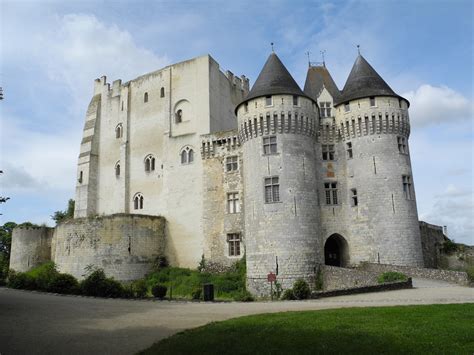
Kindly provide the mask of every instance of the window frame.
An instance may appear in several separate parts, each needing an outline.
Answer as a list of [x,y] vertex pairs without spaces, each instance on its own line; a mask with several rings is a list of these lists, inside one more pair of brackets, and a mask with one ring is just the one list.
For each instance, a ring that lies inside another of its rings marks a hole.
[[146,173],[150,173],[154,171],[155,171],[156,161],[155,156],[154,158],[153,154],[149,154],[145,157],[144,162],[144,168]]
[[[277,203],[282,202],[280,198],[280,182],[279,177],[278,175],[274,175],[272,176],[268,176],[264,177],[264,198],[265,204]],[[268,194],[267,191],[271,191]]]
[[[278,154],[278,143],[277,136],[275,135],[270,135],[262,137],[263,156],[264,155],[274,155]],[[266,151],[266,147],[268,147],[268,152]]]
[[225,167],[225,171],[228,172],[234,172],[238,171],[239,167],[239,159],[238,155],[232,155],[234,156],[230,156],[226,157]]
[[121,172],[121,170],[120,161],[117,161],[115,165],[115,176],[116,178],[120,178]]
[[265,96],[265,107],[269,107],[273,106],[273,95],[269,95]]
[[358,192],[356,188],[352,188],[351,190],[350,188],[351,207],[357,207],[359,205]]
[[336,152],[335,144],[321,144],[322,160],[325,161],[334,161],[336,160],[336,156],[335,152]]
[[397,142],[398,150],[400,154],[407,155],[409,154],[408,149],[408,142],[406,138],[406,137],[401,136],[397,136]]
[[182,109],[178,109],[177,111],[176,109],[175,116],[175,124],[178,124],[183,122],[183,111]]
[[228,248],[227,253],[229,257],[239,257],[242,255],[241,252],[241,246],[242,240],[241,233],[228,233],[227,232],[226,237]]
[[414,200],[414,195],[412,178],[411,175],[405,174],[403,176],[402,174],[402,179],[403,193],[406,200]]
[[346,149],[347,155],[347,159],[353,159],[353,149],[352,142],[350,141],[348,142],[346,142]]
[[148,92],[145,92],[144,95],[144,103],[148,103],[149,101],[149,96]]
[[369,97],[369,101],[370,107],[377,107],[376,103],[376,99],[373,95],[372,97]]
[[324,185],[325,197],[326,205],[329,206],[334,206],[339,205],[338,186],[338,185],[337,181],[327,181],[323,183]]
[[345,102],[347,103],[344,103],[344,109],[346,113],[351,111],[350,107],[350,103],[349,102]]
[[142,210],[144,207],[144,197],[142,193],[139,192],[135,194],[133,198],[133,202],[134,210]]
[[235,214],[240,213],[240,199],[239,192],[228,192],[227,195],[227,213],[230,214]]
[[194,150],[192,147],[188,146],[187,146],[183,148],[182,148],[180,153],[180,157],[181,165],[188,165],[193,163],[194,161]]

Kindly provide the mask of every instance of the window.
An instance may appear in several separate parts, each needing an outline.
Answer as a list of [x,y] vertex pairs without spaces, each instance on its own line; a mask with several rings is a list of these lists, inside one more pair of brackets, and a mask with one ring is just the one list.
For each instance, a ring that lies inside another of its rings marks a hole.
[[235,171],[238,169],[238,156],[232,156],[226,158],[226,172]]
[[370,105],[371,107],[375,107],[376,105],[375,97],[370,97]]
[[121,111],[123,111],[124,107],[124,101],[122,101],[121,104]]
[[176,111],[175,116],[175,122],[177,123],[181,123],[183,119],[183,113],[181,109],[180,109]]
[[263,147],[264,155],[275,154],[277,153],[277,140],[276,136],[270,136],[266,137],[263,137]]
[[350,110],[350,104],[349,103],[345,103],[344,106],[345,112],[349,112]]
[[189,148],[191,147],[187,147],[183,149],[180,155],[181,155],[181,164],[189,164],[193,162],[194,160],[194,154],[193,149]]
[[163,98],[165,97],[165,91],[164,87],[161,87],[160,92],[160,97]]
[[146,91],[144,94],[144,102],[147,103],[148,101],[148,94]]
[[351,189],[351,206],[356,207],[354,206],[358,206],[358,200],[357,193],[357,189]]
[[402,108],[402,101],[403,100],[399,99],[398,98],[399,108]]
[[145,159],[144,162],[145,166],[145,170],[146,172],[150,172],[155,170],[155,159],[152,155],[148,155]]
[[293,95],[293,104],[294,106],[298,106],[299,102],[299,99],[297,95]]
[[407,175],[402,175],[403,190],[405,198],[409,200],[413,199],[412,198],[412,187],[411,176]]
[[134,210],[143,209],[144,203],[144,198],[142,194],[140,193],[136,193],[133,199],[134,203]]
[[230,233],[232,234],[227,234],[228,250],[229,256],[240,256],[241,254],[241,239],[240,234],[236,233]]
[[123,133],[123,128],[121,123],[117,125],[115,129],[115,134],[117,139],[122,137]]
[[329,205],[337,205],[338,203],[337,190],[337,182],[327,182],[329,183],[324,183],[326,199],[326,204]]
[[272,106],[272,96],[266,96],[265,99],[265,105],[268,106]]
[[346,145],[347,157],[348,159],[352,159],[353,157],[352,143],[351,142],[347,142]]
[[120,162],[117,162],[115,166],[115,176],[118,178],[120,175]]
[[333,161],[335,156],[335,150],[334,145],[322,145],[322,157],[324,161]]
[[407,144],[406,143],[406,139],[405,137],[397,136],[397,140],[398,148],[399,152],[403,154],[408,154]]
[[240,211],[239,197],[239,193],[237,192],[227,193],[227,211],[232,214],[235,213],[239,213]]
[[274,177],[269,177],[264,179],[265,185],[265,202],[268,203],[278,202],[280,201],[279,190],[279,177],[277,176],[272,176]]
[[248,111],[248,103],[247,101],[244,105],[245,112],[247,113]]
[[84,182],[83,181],[83,171],[80,171],[78,181],[80,183]]
[[331,117],[331,109],[332,107],[331,102],[321,102],[319,103],[320,107],[320,116],[323,117]]

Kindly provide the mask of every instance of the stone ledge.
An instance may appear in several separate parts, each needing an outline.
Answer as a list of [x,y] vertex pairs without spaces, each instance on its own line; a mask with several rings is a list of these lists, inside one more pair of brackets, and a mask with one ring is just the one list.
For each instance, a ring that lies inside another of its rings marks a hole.
[[412,283],[412,279],[410,278],[406,281],[387,283],[377,285],[358,287],[342,289],[329,291],[319,291],[312,292],[311,297],[313,299],[328,297],[333,297],[337,296],[357,294],[361,293],[380,292],[393,290],[408,289],[413,288]]

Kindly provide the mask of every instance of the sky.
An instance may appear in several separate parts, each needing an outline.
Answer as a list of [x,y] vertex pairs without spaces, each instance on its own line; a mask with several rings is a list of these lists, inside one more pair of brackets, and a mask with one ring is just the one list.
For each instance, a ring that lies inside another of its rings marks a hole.
[[396,92],[410,100],[411,135],[409,140],[419,219],[434,224],[448,226],[448,236],[458,242],[474,245],[473,120],[473,5],[471,0],[323,1],[110,1],[46,1],[0,0],[0,85],[4,91],[4,100],[0,101],[0,171],[0,195],[11,199],[0,207],[0,223],[29,221],[40,224],[55,225],[50,217],[55,211],[66,209],[68,198],[74,198],[76,167],[86,109],[91,98],[94,79],[106,74],[109,82],[118,79],[125,81],[174,63],[209,53],[220,65],[222,70],[249,77],[252,85],[271,50],[270,43],[302,88],[304,84],[309,51],[311,61],[321,61],[320,52],[324,50],[326,65],[341,90],[356,58],[358,43],[363,55]]

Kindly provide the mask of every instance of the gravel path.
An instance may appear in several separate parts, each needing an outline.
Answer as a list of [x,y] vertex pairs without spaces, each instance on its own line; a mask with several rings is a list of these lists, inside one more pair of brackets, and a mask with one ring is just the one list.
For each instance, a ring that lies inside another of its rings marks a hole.
[[326,309],[330,308],[386,306],[397,305],[457,303],[474,303],[474,289],[418,279],[414,282],[418,287],[413,289],[364,294],[303,301],[236,303],[211,303],[142,301],[103,299],[56,295],[0,288],[0,354],[132,354],[150,346],[155,342],[184,329],[200,326],[212,321],[217,321],[245,315],[273,312]]

